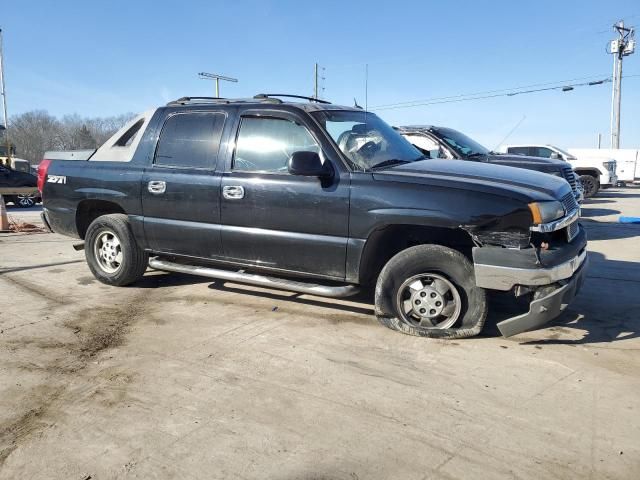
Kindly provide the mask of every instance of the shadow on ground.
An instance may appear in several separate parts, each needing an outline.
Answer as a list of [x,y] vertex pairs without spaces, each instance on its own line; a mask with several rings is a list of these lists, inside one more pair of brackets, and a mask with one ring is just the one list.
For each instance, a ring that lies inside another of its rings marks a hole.
[[614,215],[619,215],[621,212],[617,210],[605,208],[595,208],[586,206],[588,207],[582,207],[581,214],[582,217],[596,217]]
[[[582,290],[567,309],[547,326],[562,328],[565,338],[553,332],[549,338],[523,342],[525,344],[578,344],[612,342],[634,338],[640,336],[640,319],[637,314],[640,310],[640,297],[635,293],[640,287],[639,263],[608,259],[600,253],[592,251],[589,255],[590,263],[589,272]],[[183,274],[157,272],[146,276],[134,286],[141,288],[158,288],[207,283],[212,295],[217,291],[326,308],[337,312],[346,312],[363,315],[374,315],[373,302],[373,291],[369,289],[346,299],[348,304],[338,303],[332,298],[321,298],[298,293],[247,286],[236,283]],[[515,299],[511,293],[492,293],[489,298],[490,312],[482,334],[483,338],[501,336],[496,325],[503,320],[528,311],[527,298]],[[607,230],[607,238],[624,238],[640,234],[640,227],[611,229],[590,229],[589,236],[594,237]],[[612,237],[610,231],[616,231]]]

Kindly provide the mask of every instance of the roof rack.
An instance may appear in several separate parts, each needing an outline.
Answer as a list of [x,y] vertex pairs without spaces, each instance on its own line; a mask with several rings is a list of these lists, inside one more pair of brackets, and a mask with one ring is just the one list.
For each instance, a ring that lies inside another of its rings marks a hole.
[[268,99],[274,97],[293,98],[300,99],[304,99],[313,102],[325,104],[331,104],[331,102],[313,97],[297,95],[287,94],[268,94],[262,93],[254,96],[254,99]]
[[218,103],[220,102],[228,104],[229,100],[222,97],[203,97],[199,96],[195,97],[189,97],[185,96],[169,102],[168,101],[167,106],[176,105],[183,105],[193,103]]
[[279,94],[259,94],[251,98],[231,98],[200,96],[189,97],[185,96],[169,102],[165,105],[169,106],[173,106],[195,104],[212,104],[221,103],[225,104],[236,103],[254,103],[259,101],[265,103],[283,103],[281,99],[276,97],[303,99],[313,102],[325,104],[330,104],[330,102],[310,97],[297,95]]

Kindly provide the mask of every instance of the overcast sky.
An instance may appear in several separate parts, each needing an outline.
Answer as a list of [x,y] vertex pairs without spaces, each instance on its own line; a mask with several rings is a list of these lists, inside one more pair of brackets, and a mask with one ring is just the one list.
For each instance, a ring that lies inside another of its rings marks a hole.
[[[189,1],[171,2],[149,1],[2,1],[0,24],[4,32],[8,114],[43,108],[56,115],[75,113],[94,117],[141,111],[184,95],[213,95],[213,83],[197,78],[198,71],[210,71],[239,78],[238,84],[221,83],[222,96],[250,96],[262,92],[312,94],[314,61],[324,67],[323,96],[336,103],[352,105],[354,99],[372,109],[380,105],[584,78],[566,83],[577,83],[611,76],[612,58],[604,49],[613,36],[612,23],[621,18],[640,27],[640,4],[637,0],[603,1],[467,2],[417,1],[390,2],[364,1]],[[611,96],[611,84],[577,88],[569,92],[552,91],[471,101],[376,111],[391,124],[432,124],[456,127],[492,149],[519,123],[507,142],[544,142],[566,147],[595,147],[599,132],[608,147]],[[631,76],[623,82],[622,147],[640,148],[640,52],[625,58],[625,74]],[[365,95],[365,68],[368,63],[368,95]]]

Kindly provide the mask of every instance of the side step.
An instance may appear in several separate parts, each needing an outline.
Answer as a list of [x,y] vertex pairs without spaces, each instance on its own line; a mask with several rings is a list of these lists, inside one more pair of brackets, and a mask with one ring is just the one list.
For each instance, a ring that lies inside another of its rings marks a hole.
[[359,288],[353,285],[345,285],[333,286],[316,284],[248,273],[214,268],[181,264],[155,258],[149,259],[149,266],[154,269],[202,276],[270,288],[286,290],[304,293],[318,296],[338,298],[351,296],[359,292]]

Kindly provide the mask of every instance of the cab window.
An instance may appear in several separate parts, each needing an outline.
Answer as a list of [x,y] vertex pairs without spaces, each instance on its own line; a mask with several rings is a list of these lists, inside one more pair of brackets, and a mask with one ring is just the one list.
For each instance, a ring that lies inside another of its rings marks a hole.
[[320,147],[310,133],[304,126],[287,119],[268,117],[247,117],[242,118],[237,140],[233,164],[233,171],[287,173],[289,159],[293,153],[301,151],[320,153]]
[[168,118],[164,124],[158,144],[155,157],[155,165],[167,167],[213,169],[216,163],[219,145],[226,116],[222,113],[185,113],[174,115]]

